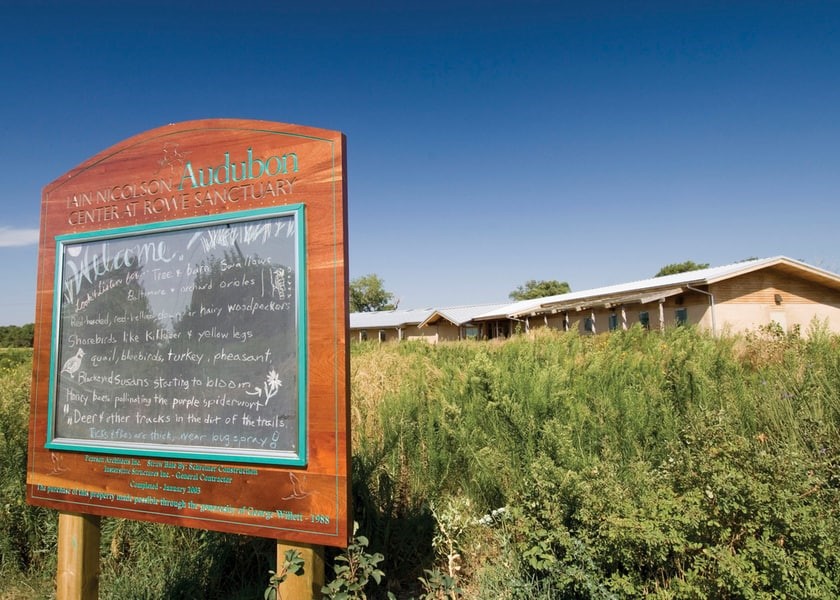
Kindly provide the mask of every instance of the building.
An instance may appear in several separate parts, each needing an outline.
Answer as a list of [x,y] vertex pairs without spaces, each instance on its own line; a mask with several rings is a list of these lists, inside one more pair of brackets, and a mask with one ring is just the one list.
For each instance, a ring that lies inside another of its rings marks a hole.
[[351,338],[358,341],[377,340],[381,342],[417,339],[422,336],[418,331],[418,325],[432,313],[434,309],[429,308],[425,309],[396,310],[350,313],[350,324]]
[[435,309],[395,310],[373,312],[351,313],[350,318],[351,339],[361,341],[373,339],[381,341],[398,340],[423,340],[433,343],[469,339],[486,339],[492,337],[506,337],[510,334],[507,329],[501,331],[493,325],[474,322],[474,316],[506,306],[503,304],[483,304]]
[[509,337],[510,331],[506,323],[502,321],[503,327],[499,327],[499,323],[477,321],[476,316],[504,308],[505,304],[495,304],[493,305],[473,305],[443,308],[434,310],[425,320],[418,325],[418,329],[423,332],[426,339],[433,342],[472,339],[490,339],[500,337]]
[[432,309],[421,311],[389,311],[385,313],[358,313],[351,315],[351,331],[386,331],[383,340],[388,339],[388,323],[405,322],[395,339],[425,339],[433,342],[456,339],[505,337],[516,331],[528,331],[538,326],[590,334],[628,328],[637,323],[650,330],[685,324],[697,325],[715,334],[744,332],[774,322],[787,331],[801,330],[804,334],[814,319],[825,322],[831,331],[840,333],[840,275],[782,256],[743,262],[599,288],[500,305],[485,305],[486,311],[479,310],[481,306]]

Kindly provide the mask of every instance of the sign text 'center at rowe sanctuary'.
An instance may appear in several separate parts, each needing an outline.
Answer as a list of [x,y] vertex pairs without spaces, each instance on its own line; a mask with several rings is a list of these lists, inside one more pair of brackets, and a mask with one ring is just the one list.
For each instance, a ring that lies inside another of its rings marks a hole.
[[299,159],[296,153],[255,157],[253,149],[249,147],[241,159],[231,159],[231,151],[224,152],[222,163],[197,167],[188,157],[188,152],[179,149],[176,144],[164,148],[164,156],[159,160],[160,168],[156,177],[134,183],[128,183],[67,195],[68,224],[107,223],[116,227],[121,219],[134,218],[140,215],[159,215],[163,213],[184,211],[210,206],[245,205],[268,198],[275,198],[293,193],[297,174],[300,170]]

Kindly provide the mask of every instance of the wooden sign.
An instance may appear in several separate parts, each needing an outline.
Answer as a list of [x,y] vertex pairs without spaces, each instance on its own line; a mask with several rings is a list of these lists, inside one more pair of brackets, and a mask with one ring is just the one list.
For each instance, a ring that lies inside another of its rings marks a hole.
[[341,133],[278,123],[238,120],[208,120],[175,124],[140,134],[99,154],[44,188],[42,206],[27,491],[28,502],[70,512],[138,519],[322,545],[346,546],[349,535],[349,454],[347,316],[345,141]]

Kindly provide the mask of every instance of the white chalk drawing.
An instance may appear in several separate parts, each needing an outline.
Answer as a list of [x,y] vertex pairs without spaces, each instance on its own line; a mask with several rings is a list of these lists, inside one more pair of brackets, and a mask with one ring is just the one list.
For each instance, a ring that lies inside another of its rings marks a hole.
[[273,276],[271,281],[272,289],[272,298],[276,293],[278,300],[285,300],[287,295],[286,284],[286,268],[280,267],[273,270]]
[[79,348],[74,356],[68,359],[64,364],[62,368],[61,373],[68,373],[72,379],[81,366],[82,360],[85,354],[83,349]]
[[282,388],[282,382],[277,373],[273,368],[267,375],[265,382],[263,382],[262,387],[256,386],[254,391],[246,391],[247,394],[251,395],[255,395],[261,398],[264,396],[265,403],[277,394],[281,386]]

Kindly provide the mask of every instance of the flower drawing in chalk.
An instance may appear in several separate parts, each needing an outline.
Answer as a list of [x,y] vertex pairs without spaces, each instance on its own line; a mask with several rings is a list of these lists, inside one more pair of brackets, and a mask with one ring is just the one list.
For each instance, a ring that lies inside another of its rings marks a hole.
[[254,391],[247,391],[246,393],[250,395],[256,395],[262,397],[264,393],[266,402],[277,394],[280,387],[282,387],[282,382],[277,372],[274,369],[270,370],[262,387],[255,387]]
[[267,377],[266,383],[272,394],[276,394],[277,389],[283,385],[276,371],[272,369],[269,373]]

